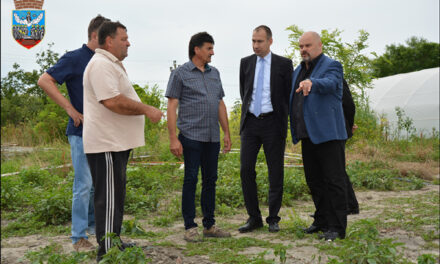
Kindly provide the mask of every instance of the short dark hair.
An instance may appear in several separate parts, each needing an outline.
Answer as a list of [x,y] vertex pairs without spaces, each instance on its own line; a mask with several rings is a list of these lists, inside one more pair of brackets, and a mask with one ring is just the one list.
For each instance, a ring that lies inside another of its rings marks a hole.
[[270,28],[268,26],[264,25],[261,25],[257,27],[253,30],[255,31],[264,30],[266,32],[267,38],[268,39],[272,38],[272,32]]
[[197,47],[201,48],[204,44],[205,43],[209,43],[214,44],[214,41],[212,36],[206,32],[199,32],[191,37],[189,44],[189,58],[191,61],[195,54],[194,48]]
[[126,30],[126,27],[118,21],[114,22],[110,21],[105,21],[100,27],[98,33],[98,44],[102,47],[105,43],[106,38],[109,36],[112,38],[114,38],[116,34],[117,28],[122,28]]
[[91,40],[91,34],[94,32],[98,31],[99,27],[101,26],[103,22],[108,21],[110,21],[110,19],[104,17],[99,14],[97,16],[90,21],[88,28],[88,40]]

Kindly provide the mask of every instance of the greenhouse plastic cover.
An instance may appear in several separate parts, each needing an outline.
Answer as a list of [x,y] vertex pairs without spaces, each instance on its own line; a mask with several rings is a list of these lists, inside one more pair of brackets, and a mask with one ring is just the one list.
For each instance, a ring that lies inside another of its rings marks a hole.
[[370,107],[379,115],[384,114],[390,123],[392,129],[397,128],[397,118],[395,108],[399,107],[404,110],[405,114],[413,120],[413,124],[418,133],[430,134],[433,127],[439,132],[439,74],[440,68],[433,68],[420,71],[390,76],[373,80],[373,89],[368,91]]

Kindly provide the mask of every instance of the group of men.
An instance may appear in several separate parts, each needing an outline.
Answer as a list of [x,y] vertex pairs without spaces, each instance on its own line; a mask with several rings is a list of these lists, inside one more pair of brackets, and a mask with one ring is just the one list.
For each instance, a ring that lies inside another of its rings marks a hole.
[[[328,240],[345,237],[347,214],[358,212],[358,205],[345,169],[345,140],[353,125],[353,121],[345,122],[343,108],[343,73],[341,64],[322,54],[322,44],[317,33],[308,31],[298,40],[303,62],[293,71],[292,60],[271,53],[272,33],[269,27],[263,25],[253,29],[252,42],[254,54],[242,59],[240,65],[240,93],[242,101],[240,128],[241,141],[240,168],[243,195],[249,219],[238,231],[243,233],[252,231],[263,226],[262,215],[259,209],[255,168],[258,154],[262,145],[268,166],[269,188],[269,214],[266,220],[269,232],[278,232],[283,191],[284,169],[284,155],[289,114],[293,143],[301,141],[305,175],[316,208],[313,225],[303,230],[307,233],[323,232],[322,237]],[[122,62],[128,54],[129,41],[126,26],[99,15],[89,23],[87,44],[62,56],[58,62],[39,78],[38,83],[55,102],[65,109],[70,118],[66,132],[71,146],[72,162],[75,173],[72,204],[72,244],[77,251],[94,249],[86,234],[96,234],[99,261],[112,245],[109,233],[120,235],[124,208],[126,171],[130,150],[145,144],[144,133],[145,116],[155,123],[164,116],[160,110],[142,103],[132,86]],[[192,35],[189,45],[189,61],[172,71],[165,95],[168,99],[167,118],[171,153],[184,159],[184,174],[182,194],[182,213],[185,229],[184,239],[189,242],[201,241],[195,218],[195,196],[199,168],[202,181],[201,201],[203,237],[228,237],[232,234],[215,226],[215,203],[218,157],[220,150],[220,125],[224,133],[223,153],[230,152],[231,144],[227,113],[219,71],[209,64],[214,53],[214,38],[205,31]],[[70,101],[64,97],[55,84],[66,83]],[[119,248],[123,250],[133,244],[123,242]]]

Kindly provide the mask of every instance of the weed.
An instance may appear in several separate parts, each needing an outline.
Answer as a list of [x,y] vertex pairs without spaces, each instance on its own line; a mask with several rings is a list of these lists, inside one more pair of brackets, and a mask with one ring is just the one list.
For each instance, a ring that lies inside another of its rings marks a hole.
[[157,210],[161,201],[169,194],[170,191],[181,187],[178,180],[176,184],[175,172],[177,167],[173,165],[165,165],[167,166],[142,168],[142,167],[130,167],[127,171],[127,188],[125,209],[127,213],[141,215],[149,212],[153,212]]
[[351,225],[347,233],[347,238],[343,240],[339,240],[334,244],[329,244],[321,247],[321,249],[327,249],[329,254],[336,256],[338,258],[329,258],[329,263],[337,264],[341,263],[357,263],[361,264],[378,263],[410,263],[398,253],[397,248],[404,244],[395,242],[390,238],[381,238],[374,222],[369,220],[360,220]]
[[35,204],[35,215],[37,220],[44,222],[48,225],[58,225],[63,224],[67,222],[71,219],[71,191],[64,188],[59,188],[58,190],[54,190],[53,192],[45,194],[45,195],[40,201]]
[[249,263],[254,264],[272,264],[275,262],[271,260],[266,260],[265,257],[268,253],[268,250],[264,250],[264,251],[258,253],[257,256],[251,258]]
[[9,210],[16,209],[21,207],[23,202],[23,198],[20,194],[21,186],[20,188],[20,183],[17,179],[16,177],[8,177],[10,178],[5,178],[1,180],[1,208],[4,210]]
[[291,240],[293,234],[293,238],[301,239],[304,238],[305,234],[303,230],[307,225],[307,222],[300,217],[293,207],[290,213],[289,211],[289,220],[284,223],[285,228],[282,229],[280,233],[282,235],[288,235]]
[[145,231],[141,226],[137,220],[135,217],[135,219],[122,221],[124,222],[123,223],[121,230],[121,234],[132,237],[141,238],[151,239],[162,238],[166,236],[166,233],[162,232],[158,232],[158,233],[150,231]]
[[85,261],[93,259],[95,253],[91,252],[85,253],[73,252],[70,254],[63,254],[61,245],[53,243],[43,248],[38,251],[30,251],[25,254],[25,258],[33,264],[47,263],[50,264],[69,264],[84,263]]
[[438,263],[438,257],[435,256],[431,254],[423,254],[417,258],[417,263],[420,264],[433,264]]
[[354,187],[381,190],[390,190],[399,189],[410,190],[419,189],[423,187],[425,183],[422,180],[415,176],[413,172],[406,172],[405,176],[400,173],[398,169],[394,169],[387,163],[382,161],[372,160],[374,161],[366,162],[356,161],[347,165],[347,172],[350,176]]
[[21,171],[19,175],[21,179],[24,184],[28,184],[32,186],[37,185],[41,186],[45,184],[48,180],[50,175],[48,171],[44,170],[41,170],[37,167],[31,167],[33,168],[26,169]]
[[286,255],[286,247],[285,247],[281,245],[277,246],[276,246],[274,251],[274,255],[278,257],[279,255],[280,263],[286,263],[287,258]]
[[303,168],[289,168],[285,170],[284,185],[283,190],[284,188],[283,199],[283,204],[287,206],[291,206],[294,200],[303,199],[309,198],[309,189],[306,183]]
[[[378,223],[378,226],[385,229],[390,229],[399,228],[407,231],[412,232],[416,235],[421,236],[427,242],[432,241],[439,238],[439,232],[440,220],[438,216],[440,213],[438,195],[435,191],[427,194],[413,196],[406,198],[389,198],[382,201],[387,207],[381,214],[380,219],[387,220]],[[435,229],[427,229],[428,226],[433,226]]]
[[133,264],[137,264],[150,263],[151,259],[146,258],[142,248],[135,246],[122,250],[120,249],[122,244],[121,240],[113,233],[106,235],[111,237],[111,242],[112,246],[106,253],[106,254],[102,256],[102,260],[98,263],[106,264],[104,263],[113,264],[118,264],[122,263]]

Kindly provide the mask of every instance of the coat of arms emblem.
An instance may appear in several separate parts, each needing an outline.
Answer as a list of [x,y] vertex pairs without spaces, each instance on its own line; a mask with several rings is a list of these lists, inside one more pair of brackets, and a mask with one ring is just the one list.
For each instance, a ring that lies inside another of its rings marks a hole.
[[[28,49],[32,48],[40,42],[43,38],[45,34],[45,11],[36,9],[27,9],[26,7],[20,6],[24,9],[13,10],[12,15],[12,33],[15,40],[21,45]],[[25,1],[15,0],[16,8],[20,8],[16,5],[21,3]],[[31,8],[35,8],[35,6],[30,6]],[[43,2],[38,0],[35,2]]]

